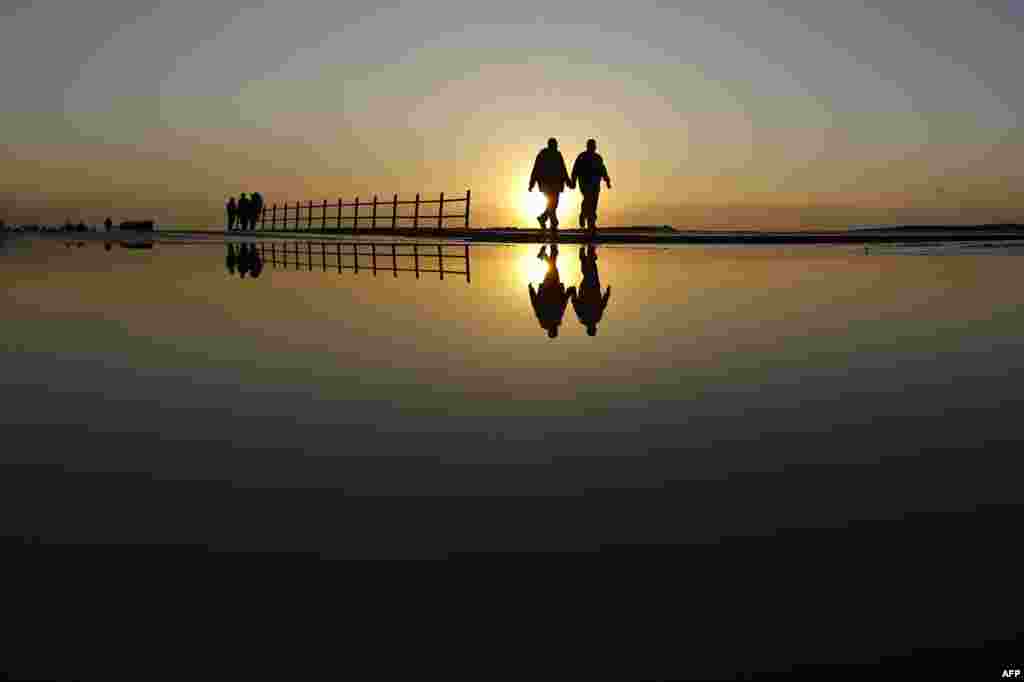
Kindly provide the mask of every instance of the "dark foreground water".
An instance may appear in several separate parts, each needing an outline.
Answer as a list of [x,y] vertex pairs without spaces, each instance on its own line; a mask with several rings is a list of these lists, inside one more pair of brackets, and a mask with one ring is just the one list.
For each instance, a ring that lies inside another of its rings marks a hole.
[[[607,632],[648,627],[663,616],[674,622],[645,634],[646,654],[631,651],[619,662],[638,676],[731,674],[803,665],[908,661],[948,667],[942,648],[977,652],[997,668],[1020,628],[1022,380],[1024,376],[1024,296],[1019,250],[995,248],[703,247],[560,247],[556,284],[534,245],[441,246],[442,279],[435,244],[362,244],[358,259],[336,242],[158,243],[149,248],[25,238],[0,245],[0,400],[4,441],[0,462],[0,531],[13,558],[35,568],[92,558],[121,563],[120,546],[160,548],[161,564],[245,555],[248,569],[273,557],[449,559],[473,567],[474,579],[500,565],[502,586],[543,572],[548,587],[608,614]],[[576,301],[561,296],[561,287],[576,287]]]

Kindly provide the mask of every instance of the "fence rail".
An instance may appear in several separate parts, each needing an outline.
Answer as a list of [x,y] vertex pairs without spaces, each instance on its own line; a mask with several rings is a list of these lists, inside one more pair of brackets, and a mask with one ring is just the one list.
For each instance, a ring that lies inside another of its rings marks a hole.
[[[399,272],[414,272],[418,280],[421,273],[438,274],[442,281],[445,275],[464,275],[467,282],[471,282],[470,265],[470,245],[400,243],[336,242],[305,242],[260,243],[258,247],[262,261],[276,267],[312,270],[316,267],[325,272],[329,269],[341,273],[346,269],[357,273],[361,270],[371,271],[375,277],[378,271],[391,272],[397,278]],[[460,263],[465,267],[461,270],[444,268],[446,261]],[[410,267],[400,267],[399,258],[403,259],[401,265]],[[435,264],[436,268],[425,267]]]
[[[355,232],[364,229],[445,229],[445,220],[460,219],[468,230],[470,218],[471,192],[467,189],[464,196],[446,198],[442,191],[437,199],[422,199],[419,193],[411,200],[399,200],[399,194],[394,194],[391,200],[380,201],[376,194],[371,201],[361,201],[359,197],[347,203],[340,197],[335,201],[324,200],[276,204],[263,208],[259,223],[260,230],[301,231],[350,229]],[[453,204],[464,204],[461,213],[445,213],[445,207]],[[437,205],[436,212],[422,213],[421,207]],[[398,210],[403,206],[413,206],[411,214]]]

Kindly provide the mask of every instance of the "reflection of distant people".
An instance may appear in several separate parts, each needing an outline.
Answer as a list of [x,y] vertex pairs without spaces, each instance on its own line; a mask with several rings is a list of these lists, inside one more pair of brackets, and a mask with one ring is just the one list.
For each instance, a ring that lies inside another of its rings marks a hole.
[[552,245],[550,257],[547,253],[547,246],[542,247],[538,257],[546,261],[548,267],[544,279],[535,292],[532,282],[528,286],[532,306],[542,328],[546,329],[550,339],[558,336],[558,328],[562,321],[569,298],[575,295],[575,290],[572,286],[567,290],[561,281],[557,268],[558,245]]
[[587,227],[593,234],[596,230],[597,217],[596,212],[602,178],[610,190],[610,180],[603,159],[596,151],[596,142],[593,138],[587,142],[586,150],[577,157],[572,170],[571,181],[573,185],[578,181],[583,197],[579,219],[579,228]]
[[105,230],[109,232],[112,229],[113,225],[111,217],[107,217],[104,222],[104,224]]
[[560,194],[566,185],[573,187],[562,155],[557,148],[557,142],[556,138],[549,138],[547,147],[539,152],[535,160],[529,183],[528,191],[532,191],[535,184],[539,185],[540,191],[546,195],[547,203],[545,211],[536,218],[542,230],[547,228],[546,222],[549,218],[552,231],[556,230],[559,223],[556,213]]
[[232,195],[226,205],[227,221],[227,227],[228,231],[233,230],[238,216],[238,207],[235,199]]
[[255,244],[238,244],[237,255],[233,245],[228,244],[228,254],[226,263],[229,273],[233,273],[237,270],[239,277],[244,279],[247,274],[253,278],[258,278],[263,270],[263,262]]
[[581,324],[585,325],[588,336],[595,336],[597,332],[597,325],[600,321],[610,296],[610,285],[602,297],[601,286],[597,265],[597,254],[595,245],[591,244],[585,248],[581,247],[579,253],[583,278],[577,290],[572,291],[571,298],[575,312]]

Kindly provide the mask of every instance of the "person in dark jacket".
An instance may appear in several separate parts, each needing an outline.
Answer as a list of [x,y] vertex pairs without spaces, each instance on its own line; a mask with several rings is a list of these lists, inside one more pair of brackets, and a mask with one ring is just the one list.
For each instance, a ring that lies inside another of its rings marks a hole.
[[535,292],[532,283],[528,284],[528,289],[532,305],[540,326],[547,330],[548,338],[556,338],[569,300],[576,295],[575,288],[571,287],[567,290],[561,281],[557,268],[558,245],[552,245],[550,257],[546,251],[547,247],[542,247],[538,257],[547,262],[548,267],[543,281]]
[[242,231],[246,230],[251,209],[251,201],[245,193],[241,193],[237,203],[237,212],[239,228]]
[[547,206],[545,210],[537,219],[542,229],[547,229],[546,221],[549,217],[552,231],[557,230],[559,222],[556,213],[560,194],[566,185],[573,187],[562,155],[557,148],[557,142],[556,138],[549,138],[547,147],[538,153],[534,164],[529,183],[528,191],[532,191],[535,185],[539,185],[540,190],[547,196]]
[[577,290],[572,291],[571,300],[578,319],[585,327],[589,336],[595,336],[597,332],[597,325],[602,317],[610,296],[610,285],[602,297],[601,290],[601,284],[598,273],[596,248],[592,243],[585,248],[581,247],[579,251],[581,266],[582,280]]
[[586,150],[579,154],[574,164],[570,181],[572,186],[578,182],[583,196],[579,221],[580,228],[588,227],[592,235],[596,232],[597,206],[600,190],[600,183],[603,178],[609,190],[612,186],[602,157],[596,153],[596,142],[593,138],[587,141]]
[[226,205],[227,221],[227,227],[228,231],[233,231],[238,215],[237,205],[235,199],[232,195]]
[[260,193],[255,192],[251,194],[252,208],[252,213],[249,230],[255,230],[255,224],[261,219],[263,208],[263,199]]

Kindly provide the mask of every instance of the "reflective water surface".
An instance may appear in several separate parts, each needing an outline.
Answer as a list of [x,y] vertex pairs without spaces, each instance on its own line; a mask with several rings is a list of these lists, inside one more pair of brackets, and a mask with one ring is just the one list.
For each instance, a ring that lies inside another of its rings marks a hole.
[[[538,253],[537,246],[461,245],[361,244],[356,258],[351,242],[161,243],[143,249],[26,239],[8,243],[2,251],[4,419],[7,424],[78,427],[91,433],[156,434],[163,443],[198,440],[238,449],[285,449],[307,455],[436,455],[449,462],[544,462],[571,455],[639,456],[661,448],[701,450],[732,441],[755,442],[771,433],[800,434],[849,429],[884,449],[880,424],[934,417],[927,427],[885,433],[916,448],[931,444],[971,446],[1020,434],[1011,413],[1020,397],[1024,316],[1016,257],[874,254],[853,248],[811,246],[780,249],[737,247],[638,248],[565,245]],[[747,465],[768,468],[829,453],[763,451]],[[358,495],[360,482],[351,479],[345,489]]]
[[[695,625],[686,652],[659,618],[632,634],[645,642],[663,640],[673,677],[735,676],[745,670],[786,669],[795,662],[878,662],[880,656],[947,646],[976,647],[1019,631],[1016,611],[999,606],[1019,582],[1020,468],[1024,312],[1018,249],[999,247],[668,247],[500,245],[162,237],[156,242],[17,238],[0,243],[0,422],[0,543],[27,574],[76,572],[88,557],[103,574],[121,575],[122,555],[106,548],[162,547],[141,575],[164,570],[169,585],[217,556],[246,556],[243,573],[266,565],[266,557],[450,559],[453,586],[474,576],[473,595],[492,591],[499,567],[509,585],[531,574],[553,603],[572,593],[590,621],[608,627],[600,594],[615,594],[624,612],[612,637],[626,636],[663,604]],[[588,563],[558,565],[542,558],[569,554]],[[635,673],[637,658],[623,649],[623,668]],[[507,563],[508,552],[531,563]]]

